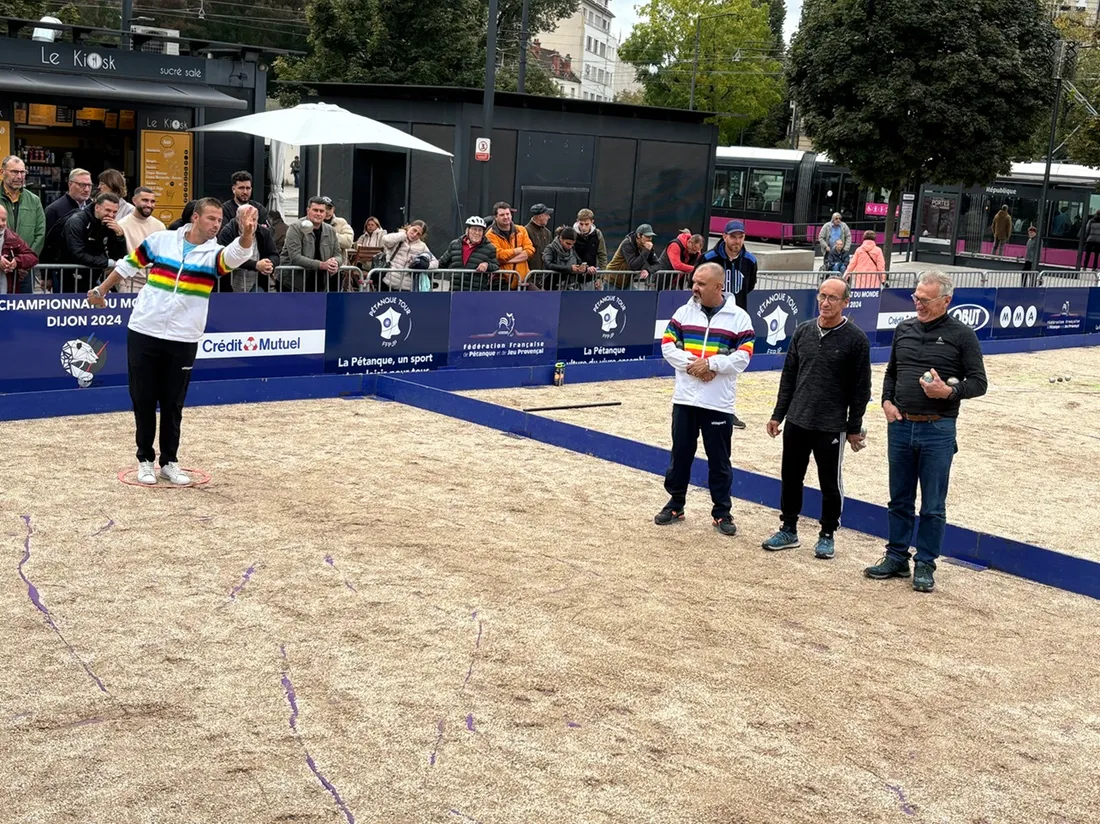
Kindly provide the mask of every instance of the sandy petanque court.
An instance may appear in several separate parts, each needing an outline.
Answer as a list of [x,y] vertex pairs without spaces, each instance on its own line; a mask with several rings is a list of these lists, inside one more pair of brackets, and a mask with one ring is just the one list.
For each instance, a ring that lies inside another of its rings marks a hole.
[[[953,464],[948,501],[948,521],[978,530],[1100,561],[1100,514],[1095,501],[1100,489],[1100,347],[985,357],[990,389],[982,398],[964,401],[958,429],[959,451]],[[657,379],[471,392],[465,394],[515,408],[620,401],[621,407],[545,412],[540,415],[668,448],[672,379]],[[774,407],[780,372],[747,372],[738,381],[737,411],[748,427],[734,434],[733,467],[779,478],[781,438],[773,440],[763,431]],[[885,364],[873,366],[873,397],[865,420],[870,448],[856,454],[846,450],[843,467],[846,496],[886,506],[889,498],[885,419],[879,407]],[[816,470],[811,460],[806,484],[817,487]],[[1052,383],[1050,377],[1071,379]]]
[[[658,477],[393,403],[355,399],[191,409],[185,416],[183,462],[210,472],[211,483],[195,489],[143,489],[120,485],[115,474],[133,461],[129,414],[0,423],[6,476],[0,512],[5,584],[0,594],[0,818],[5,822],[643,822],[1091,822],[1100,803],[1095,766],[1100,757],[1100,671],[1095,656],[1100,603],[1003,575],[943,564],[933,595],[915,595],[906,582],[872,582],[859,574],[882,551],[879,540],[842,530],[834,562],[815,561],[808,549],[770,556],[756,548],[776,514],[738,502],[739,537],[723,538],[709,525],[707,492],[693,489],[686,523],[661,529],[650,520],[665,499]],[[759,400],[742,411],[757,426],[768,376],[760,375]],[[598,388],[577,386],[552,396],[573,399]],[[648,427],[640,402],[620,410]],[[616,385],[623,401],[642,390]]]

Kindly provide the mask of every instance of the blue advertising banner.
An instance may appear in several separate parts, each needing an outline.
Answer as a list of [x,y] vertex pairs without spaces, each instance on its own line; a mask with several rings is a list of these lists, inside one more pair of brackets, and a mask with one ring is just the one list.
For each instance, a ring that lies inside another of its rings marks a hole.
[[986,340],[992,337],[994,312],[996,304],[996,288],[962,288],[955,291],[947,313],[973,328],[979,340]]
[[111,296],[105,309],[94,309],[79,295],[34,294],[30,295],[0,295],[0,351],[6,354],[0,359],[0,393],[83,388],[94,386],[125,385],[127,380],[126,334],[134,295]]
[[[852,290],[849,305],[844,314],[853,323],[867,334],[871,346],[876,346],[876,335],[880,298],[879,289],[861,289]],[[814,317],[818,316],[820,307],[815,305]]]
[[327,297],[327,317],[324,371],[329,373],[410,372],[441,368],[447,364],[448,335],[451,299],[448,293],[373,292],[369,293],[330,293]]
[[1045,289],[1015,287],[998,289],[994,315],[994,326],[993,335],[994,339],[1035,337],[1042,334],[1045,323],[1044,309],[1045,301]]
[[795,328],[798,324],[815,316],[816,308],[816,290],[764,290],[751,292],[748,297],[748,310],[756,332],[754,354],[778,354],[786,352]]
[[[913,291],[909,289],[886,289],[881,292],[880,297],[877,324],[877,347],[892,347],[894,330],[901,321],[916,316],[916,310],[911,296]],[[868,333],[870,338],[870,329]]]
[[555,363],[561,292],[457,292],[452,295],[448,353],[448,366],[460,368],[495,368],[546,365]]
[[1043,313],[1045,322],[1044,336],[1085,333],[1090,289],[1077,287],[1046,287],[1045,292],[1044,309]]
[[322,372],[325,343],[325,321],[326,307],[324,294],[282,293],[252,294],[217,293],[211,296],[205,335],[199,343],[193,375],[193,380],[210,380],[318,374]]
[[619,291],[602,293],[581,291],[562,292],[558,336],[558,360],[569,362],[589,362],[611,360],[635,360],[650,357],[653,353],[652,333],[656,320],[658,292],[648,291]]
[[691,297],[691,290],[673,290],[658,292],[656,312],[656,319],[654,325],[654,338],[653,355],[661,358],[661,340],[668,323],[675,311],[686,303]]
[[1100,287],[1093,287],[1088,290],[1090,293],[1089,304],[1086,323],[1086,331],[1090,333],[1100,333]]

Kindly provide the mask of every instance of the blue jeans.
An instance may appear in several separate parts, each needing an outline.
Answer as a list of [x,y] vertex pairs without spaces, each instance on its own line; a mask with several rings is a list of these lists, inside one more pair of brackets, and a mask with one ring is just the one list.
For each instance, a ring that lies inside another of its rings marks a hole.
[[[935,567],[935,560],[940,555],[946,523],[946,503],[952,459],[957,450],[955,418],[942,418],[936,421],[924,422],[899,421],[888,424],[888,448],[890,499],[888,510],[889,541],[886,547],[887,555],[908,561],[910,543],[916,548],[915,561]],[[918,483],[921,496],[920,520],[914,542],[915,505]]]

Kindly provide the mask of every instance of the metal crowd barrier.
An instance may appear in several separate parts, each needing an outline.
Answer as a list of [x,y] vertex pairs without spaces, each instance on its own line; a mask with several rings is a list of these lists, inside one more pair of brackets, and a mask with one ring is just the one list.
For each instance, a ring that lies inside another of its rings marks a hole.
[[1100,272],[1088,270],[1071,271],[1059,270],[1042,270],[1038,272],[1040,285],[1063,287],[1085,287],[1100,286]]
[[84,295],[102,280],[105,271],[75,264],[40,264],[32,268],[30,275],[33,279],[32,289],[36,293],[52,292],[56,294],[77,294]]

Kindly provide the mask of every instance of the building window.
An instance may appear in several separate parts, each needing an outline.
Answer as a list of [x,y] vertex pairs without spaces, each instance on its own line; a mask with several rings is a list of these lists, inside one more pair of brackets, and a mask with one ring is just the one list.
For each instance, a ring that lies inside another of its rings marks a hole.
[[592,51],[592,42],[591,37],[586,37],[586,51]]
[[599,51],[600,56],[602,57],[606,56],[606,43],[601,42],[599,45],[600,46]]

